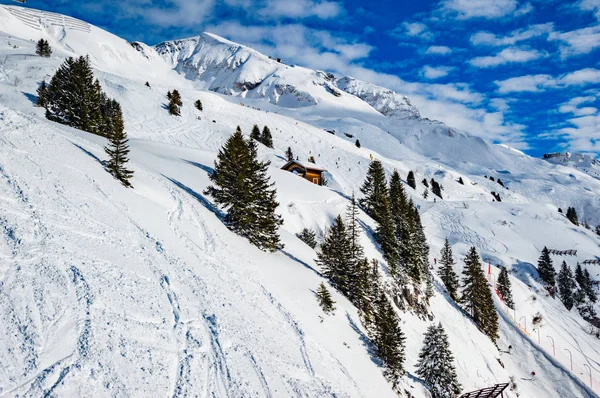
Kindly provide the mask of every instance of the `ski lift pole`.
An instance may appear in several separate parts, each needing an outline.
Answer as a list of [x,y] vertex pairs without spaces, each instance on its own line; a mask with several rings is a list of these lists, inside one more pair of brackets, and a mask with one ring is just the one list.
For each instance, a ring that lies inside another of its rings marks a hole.
[[554,339],[550,336],[549,335],[547,336],[550,340],[551,339],[553,346],[553,355],[556,356],[555,353],[555,346]]
[[583,364],[584,367],[587,367],[589,373],[590,381],[590,388],[593,389],[592,382],[591,367],[587,364]]
[[565,350],[569,353],[570,357],[570,370],[573,371],[573,367],[572,354],[569,349],[565,348]]

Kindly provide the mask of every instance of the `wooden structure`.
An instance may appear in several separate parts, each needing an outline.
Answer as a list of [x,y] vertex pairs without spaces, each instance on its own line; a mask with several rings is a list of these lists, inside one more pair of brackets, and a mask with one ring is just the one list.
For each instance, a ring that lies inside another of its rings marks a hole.
[[592,260],[586,260],[582,262],[582,264],[587,265],[600,265],[600,260],[596,259]]
[[323,185],[323,173],[326,171],[315,166],[305,165],[299,162],[294,160],[289,160],[282,168],[282,169],[293,173],[298,175],[315,184],[319,185]]
[[460,398],[495,398],[499,397],[504,398],[503,391],[510,385],[507,383],[500,383],[502,384],[497,384],[491,387],[487,387],[483,389],[463,394]]
[[549,253],[551,254],[563,256],[568,255],[577,255],[577,250],[562,250],[548,249]]

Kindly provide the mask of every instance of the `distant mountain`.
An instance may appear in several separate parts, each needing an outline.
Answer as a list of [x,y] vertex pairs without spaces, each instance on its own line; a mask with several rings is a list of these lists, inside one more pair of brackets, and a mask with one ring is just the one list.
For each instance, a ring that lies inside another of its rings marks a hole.
[[600,161],[586,154],[564,152],[566,153],[557,152],[555,153],[550,153],[544,154],[543,159],[551,163],[575,168],[586,173],[595,178],[600,179]]

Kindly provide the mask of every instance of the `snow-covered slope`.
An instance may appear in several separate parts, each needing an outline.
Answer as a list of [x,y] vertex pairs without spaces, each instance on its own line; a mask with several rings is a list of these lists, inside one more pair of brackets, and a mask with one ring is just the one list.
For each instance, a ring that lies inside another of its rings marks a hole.
[[571,154],[567,152],[565,153],[553,153],[545,154],[543,158],[547,161],[554,164],[558,164],[575,168],[576,169],[581,170],[586,173],[597,179],[600,179],[600,161],[586,154],[578,153]]
[[[374,88],[381,96],[342,92],[338,98],[317,82],[337,82],[325,73],[280,64],[251,50],[208,34],[155,48],[139,43],[134,45],[91,25],[88,32],[50,23],[47,16],[16,7],[0,8],[0,93],[0,325],[0,396],[294,396],[385,397],[394,395],[367,343],[355,307],[334,291],[337,313],[322,320],[313,292],[321,281],[313,251],[293,236],[303,227],[311,227],[322,235],[334,216],[344,211],[350,194],[359,190],[371,156],[382,161],[387,172],[415,170],[417,180],[434,178],[443,185],[444,200],[422,199],[423,186],[408,191],[421,210],[434,261],[446,236],[454,246],[458,273],[468,246],[475,245],[485,261],[509,267],[515,292],[517,324],[502,311],[499,351],[447,297],[438,280],[432,304],[433,322],[441,321],[448,332],[462,388],[467,391],[515,378],[521,397],[594,397],[584,363],[592,368],[592,377],[600,382],[598,340],[588,334],[585,322],[542,291],[533,266],[542,247],[579,250],[568,264],[598,256],[599,239],[592,232],[570,224],[556,209],[573,205],[592,222],[599,220],[600,183],[585,173],[537,159],[439,124],[411,117],[382,115],[387,98],[395,103],[387,109],[410,109],[408,101]],[[275,254],[262,253],[223,227],[218,211],[203,194],[217,150],[238,124],[246,134],[254,123],[271,127],[275,149],[260,148],[260,156],[273,162],[270,171],[285,222],[281,231],[285,249]],[[33,103],[38,82],[51,75],[67,55],[89,54],[103,88],[123,106],[130,141],[135,190],[124,189],[102,169],[104,139],[47,121]],[[407,339],[407,372],[401,387],[417,398],[428,395],[414,373],[423,332],[430,323],[408,313],[399,313]],[[318,165],[328,170],[330,187],[318,187],[279,169],[288,145],[301,160],[314,155]],[[365,251],[369,257],[384,261],[372,240],[373,220],[361,213]],[[184,101],[181,117],[170,117],[164,108],[166,91],[177,87]],[[34,39],[48,38],[55,52],[49,59],[34,56]],[[295,96],[271,97],[278,85],[285,85],[314,99],[316,105]],[[530,329],[531,318],[539,311],[543,316],[540,343]],[[254,79],[262,82],[252,90],[234,86]],[[205,110],[199,113],[191,104],[201,98]],[[500,192],[503,202],[492,202],[491,191]],[[522,316],[530,337],[516,326]],[[500,177],[509,190],[485,176]],[[573,372],[565,348],[573,354]],[[548,336],[557,344],[554,357]],[[502,352],[510,344],[514,348],[511,355]],[[211,73],[189,75],[210,67]],[[587,266],[595,280],[599,271]],[[336,129],[335,136],[322,129]]]

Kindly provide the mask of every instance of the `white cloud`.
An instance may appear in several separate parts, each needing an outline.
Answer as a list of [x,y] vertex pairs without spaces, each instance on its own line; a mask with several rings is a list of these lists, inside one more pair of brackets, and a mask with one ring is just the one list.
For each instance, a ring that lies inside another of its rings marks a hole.
[[470,37],[470,41],[473,45],[506,46],[513,45],[519,42],[546,35],[553,32],[553,23],[546,23],[544,24],[538,24],[529,26],[526,28],[515,30],[504,36],[482,31],[474,34]]
[[573,151],[584,152],[589,152],[600,153],[600,140],[598,136],[598,130],[600,127],[600,113],[596,112],[597,113],[568,119],[567,122],[573,126],[571,127],[566,127],[552,132],[556,136],[566,136],[568,143],[569,149]]
[[332,1],[295,0],[291,1],[267,0],[266,4],[257,12],[262,16],[272,18],[292,18],[296,19],[314,17],[322,19],[330,19],[338,16],[343,13],[344,9],[340,3]]
[[558,83],[552,76],[544,74],[538,74],[536,75],[529,75],[511,78],[501,81],[495,81],[495,83],[498,87],[498,92],[502,93],[521,92],[537,92],[542,91],[547,87],[553,87]]
[[528,3],[519,8],[517,0],[444,0],[441,4],[441,10],[446,13],[454,15],[459,19],[481,18],[494,19],[511,15],[516,16],[523,15],[529,12],[534,8]]
[[420,74],[428,79],[432,80],[447,76],[451,71],[455,69],[454,67],[442,66],[437,67],[433,67],[426,65],[421,68]]
[[545,56],[546,55],[536,50],[526,50],[512,47],[510,48],[506,48],[493,56],[485,56],[473,58],[468,62],[472,65],[481,68],[493,67],[510,63],[525,63]]
[[429,30],[428,26],[423,23],[419,22],[404,22],[392,30],[388,32],[391,36],[400,39],[408,37],[414,37],[422,39],[427,41],[434,39],[434,34]]
[[550,34],[549,39],[561,42],[560,51],[562,58],[566,58],[577,55],[590,53],[592,51],[600,48],[600,25],[589,27],[566,32],[555,32]]
[[546,74],[528,75],[510,78],[502,81],[495,81],[500,93],[519,92],[538,92],[543,91],[548,88],[562,88],[572,86],[581,86],[600,83],[600,70],[591,68],[588,68],[568,73],[560,77],[556,78]]
[[427,49],[424,53],[428,55],[447,55],[451,53],[452,53],[452,49],[450,47],[444,46],[431,46],[427,48]]
[[582,0],[576,5],[583,11],[589,11],[593,12],[597,19],[600,21],[600,0]]

